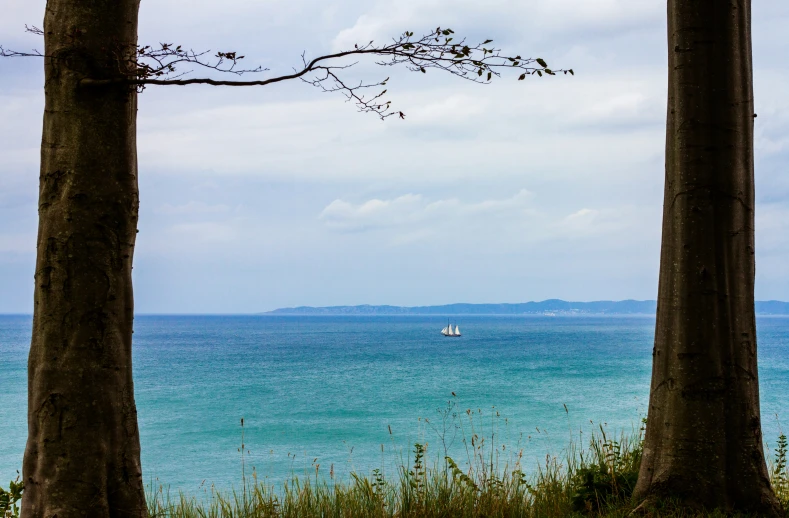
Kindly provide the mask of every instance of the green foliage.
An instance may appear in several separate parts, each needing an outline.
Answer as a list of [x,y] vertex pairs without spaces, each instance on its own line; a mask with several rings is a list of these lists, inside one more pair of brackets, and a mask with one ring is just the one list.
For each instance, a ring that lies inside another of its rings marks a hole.
[[10,482],[8,492],[1,487],[0,488],[0,518],[19,518],[20,514],[18,503],[22,496],[24,485],[17,476],[17,479]]
[[574,511],[599,511],[613,502],[626,500],[631,497],[637,481],[642,451],[641,433],[634,439],[622,436],[619,441],[608,438],[605,431],[601,425],[599,438],[593,438],[591,445],[591,456],[581,459],[581,463],[572,477],[573,494],[572,501]]
[[787,463],[787,455],[789,452],[789,445],[787,441],[787,436],[782,432],[778,440],[778,446],[772,464],[770,473],[773,486],[776,495],[781,502],[785,509],[789,510],[789,466]]
[[452,479],[454,483],[469,490],[471,490],[475,492],[479,490],[477,485],[467,474],[462,471],[451,457],[447,456],[446,459],[449,469],[452,475]]
[[[453,400],[443,409],[439,409],[435,420],[425,419],[421,421],[439,437],[439,455],[431,457],[426,441],[414,444],[410,460],[401,459],[394,475],[385,476],[383,468],[373,470],[370,475],[351,473],[346,482],[336,479],[333,472],[329,480],[319,476],[295,477],[276,487],[260,483],[257,479],[239,492],[223,493],[212,487],[200,498],[180,494],[175,498],[162,486],[148,493],[149,513],[151,517],[203,518],[260,517],[369,517],[373,518],[462,517],[563,517],[584,515],[573,510],[574,496],[583,490],[579,473],[604,466],[613,466],[617,483],[621,483],[621,475],[636,466],[640,457],[640,433],[635,440],[623,435],[618,441],[610,441],[601,427],[602,437],[594,435],[587,450],[579,450],[572,444],[564,457],[548,456],[536,470],[523,470],[520,439],[514,448],[502,443],[498,437],[508,435],[500,428],[507,423],[494,409],[487,411],[469,409],[459,413]],[[465,446],[467,457],[460,463],[445,453],[456,438]],[[611,495],[598,510],[607,512],[622,504],[621,491],[608,491]]]
[[417,442],[414,446],[414,453],[415,455],[413,467],[408,473],[409,484],[416,490],[418,491],[422,490],[424,486],[425,472],[424,459],[425,447]]
[[[494,442],[500,432],[498,411],[474,411],[456,412],[456,402],[450,401],[445,409],[439,409],[436,421],[422,420],[439,437],[439,456],[431,458],[427,442],[414,444],[413,458],[407,461],[401,458],[395,475],[385,476],[383,468],[372,470],[370,476],[352,472],[346,481],[338,480],[332,468],[329,479],[318,476],[318,463],[313,476],[293,477],[278,487],[259,482],[255,473],[240,492],[219,492],[213,486],[201,497],[179,494],[176,498],[163,486],[148,488],[149,515],[153,518],[353,518],[442,518],[511,517],[534,518],[595,517],[626,518],[636,505],[631,499],[641,460],[644,428],[613,436],[602,425],[585,445],[572,441],[562,456],[549,456],[533,470],[524,471],[521,461],[524,450]],[[789,447],[786,436],[782,434],[769,464],[774,489],[789,510],[789,472],[787,466]],[[647,516],[671,518],[723,518],[725,514],[690,512],[668,501],[655,503],[643,510]],[[461,464],[445,453],[455,437],[457,431],[469,455]]]
[[[278,487],[262,483],[254,472],[240,491],[221,492],[212,486],[200,497],[180,493],[174,497],[165,486],[149,486],[147,499],[150,518],[353,518],[440,518],[513,517],[534,518],[595,517],[626,518],[635,506],[631,499],[641,461],[643,429],[611,438],[603,426],[591,437],[586,449],[578,450],[578,443],[571,442],[563,457],[547,456],[544,462],[527,476],[521,465],[522,449],[501,465],[498,456],[509,449],[504,445],[492,447],[496,426],[491,426],[489,436],[480,437],[482,430],[477,421],[482,413],[468,410],[459,428],[469,433],[469,464],[464,468],[449,456],[430,462],[427,443],[414,444],[414,460],[400,465],[397,475],[386,477],[382,469],[374,469],[369,476],[351,472],[347,483],[336,479],[332,468],[330,481],[316,475],[302,478],[295,476]],[[789,515],[789,443],[782,432],[770,461],[770,475],[775,491]],[[725,513],[691,513],[669,501],[654,503],[644,510],[647,516],[671,518],[724,518]],[[18,479],[10,483],[9,491],[0,488],[0,518],[18,518],[23,485]],[[443,415],[459,417],[451,404]]]

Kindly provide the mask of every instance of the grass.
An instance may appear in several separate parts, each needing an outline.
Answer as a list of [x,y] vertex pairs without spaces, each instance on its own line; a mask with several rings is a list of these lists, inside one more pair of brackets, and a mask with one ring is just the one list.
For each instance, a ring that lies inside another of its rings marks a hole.
[[[619,442],[597,437],[593,451],[576,457],[570,470],[556,458],[549,457],[533,477],[528,477],[521,469],[518,458],[497,472],[495,454],[492,470],[488,448],[475,440],[476,461],[474,467],[464,472],[451,457],[427,464],[425,445],[415,444],[413,452],[413,462],[400,467],[396,476],[387,478],[378,469],[368,476],[352,473],[346,482],[323,478],[319,474],[306,478],[294,477],[277,488],[261,484],[255,478],[248,488],[236,492],[222,493],[212,489],[207,498],[188,497],[180,493],[175,499],[161,486],[149,496],[150,516],[176,517],[394,517],[565,516],[572,514],[574,509],[603,508],[617,496],[631,491],[641,451],[635,442],[624,437]],[[592,485],[587,484],[586,474],[591,474]]]
[[[637,478],[641,457],[643,429],[611,437],[601,425],[584,448],[572,443],[561,457],[547,456],[543,463],[527,475],[522,466],[523,451],[512,452],[503,444],[495,445],[493,433],[487,439],[474,432],[472,411],[467,411],[467,427],[459,426],[468,454],[468,466],[463,469],[449,455],[428,461],[427,444],[416,443],[407,463],[401,459],[396,475],[384,476],[382,469],[375,469],[368,475],[353,473],[345,480],[338,480],[332,470],[328,478],[321,475],[316,465],[314,476],[295,476],[277,486],[260,482],[254,472],[248,484],[245,477],[240,491],[220,492],[213,487],[202,497],[173,494],[163,486],[149,488],[148,501],[150,517],[167,518],[257,518],[368,517],[372,518],[515,517],[542,518],[577,516],[624,517],[634,508],[631,497]],[[785,508],[789,510],[789,474],[786,436],[782,434],[777,448],[770,458],[769,469],[774,487]],[[648,515],[680,518],[725,516],[721,513],[689,514],[667,502],[648,510]],[[443,419],[459,419],[451,401]],[[443,444],[444,436],[433,426],[439,435]]]
[[[293,476],[282,484],[276,485],[259,480],[254,472],[248,478],[242,468],[242,484],[238,491],[220,492],[212,486],[201,497],[172,492],[165,485],[149,486],[147,500],[150,516],[154,518],[329,518],[390,518],[510,517],[539,518],[583,516],[627,517],[635,505],[631,500],[641,459],[643,428],[611,436],[602,425],[585,446],[572,442],[561,456],[548,456],[535,470],[523,471],[523,450],[514,450],[495,440],[498,429],[493,421],[485,437],[478,421],[482,412],[457,412],[451,400],[435,422],[424,421],[438,436],[438,450],[445,455],[429,457],[427,444],[417,443],[406,461],[401,456],[396,474],[385,477],[383,467],[366,475],[352,473],[343,481],[331,469],[328,478],[320,472],[318,463],[313,465],[314,475]],[[768,453],[768,467],[773,487],[789,516],[789,446],[786,435],[781,432],[776,450]],[[0,518],[18,517],[22,485],[13,483],[9,491],[0,490]],[[692,514],[667,502],[646,510],[649,516],[673,518],[722,517],[718,512]],[[462,467],[447,454],[448,432],[458,432],[467,455]],[[244,462],[243,425],[242,419],[242,467]]]

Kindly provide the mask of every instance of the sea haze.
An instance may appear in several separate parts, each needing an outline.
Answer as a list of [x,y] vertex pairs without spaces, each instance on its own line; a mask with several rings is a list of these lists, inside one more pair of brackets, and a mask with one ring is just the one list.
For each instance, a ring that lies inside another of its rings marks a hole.
[[[438,455],[440,439],[423,418],[439,423],[437,410],[455,399],[467,434],[471,431],[465,409],[485,414],[474,418],[475,431],[483,437],[495,429],[497,444],[505,443],[512,453],[523,447],[527,468],[533,468],[549,453],[560,454],[569,441],[603,424],[610,430],[637,428],[647,406],[654,317],[468,316],[449,318],[462,329],[463,338],[444,338],[439,334],[448,317],[436,316],[143,316],[136,318],[134,339],[135,385],[141,435],[143,468],[146,482],[153,480],[193,493],[213,481],[220,489],[241,485],[240,420],[244,416],[248,475],[253,466],[260,477],[279,482],[292,473],[314,473],[313,462],[346,478],[351,469],[366,473],[382,465],[387,471],[400,453],[406,461],[414,442],[427,442],[430,456]],[[31,326],[30,316],[0,316],[0,408],[4,408],[0,428],[0,481],[12,478],[21,465],[26,435],[26,362]],[[789,412],[789,317],[760,317],[757,321],[764,438],[773,444],[779,432],[775,414],[786,417]],[[468,458],[458,435],[448,452],[461,464]]]

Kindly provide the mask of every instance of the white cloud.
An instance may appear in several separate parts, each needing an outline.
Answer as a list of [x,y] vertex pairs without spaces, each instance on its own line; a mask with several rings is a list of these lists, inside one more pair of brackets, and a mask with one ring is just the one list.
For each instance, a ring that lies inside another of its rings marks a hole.
[[191,174],[197,171],[213,175],[246,174],[265,178],[327,182],[383,181],[412,186],[427,183],[450,183],[484,174],[486,181],[505,182],[530,181],[557,168],[573,174],[604,170],[612,174],[648,174],[642,163],[660,157],[663,148],[664,86],[659,73],[619,72],[604,78],[570,76],[522,82],[501,82],[488,86],[452,82],[426,83],[423,90],[392,84],[393,102],[406,112],[406,120],[382,122],[366,114],[359,114],[338,96],[316,94],[312,100],[263,103],[255,96],[245,103],[195,108],[190,98],[182,96],[183,107],[170,111],[164,107],[173,104],[175,92],[153,92],[141,105],[139,145],[141,170]]
[[623,206],[618,208],[594,209],[584,208],[566,216],[556,224],[556,234],[568,238],[595,238],[609,234],[621,234],[628,230],[641,230],[644,222],[638,220],[646,215],[632,206]]
[[508,249],[529,247],[538,242],[577,241],[608,236],[619,236],[620,243],[637,242],[646,238],[656,240],[658,233],[648,229],[659,210],[641,209],[629,205],[599,209],[583,208],[567,214],[556,208],[537,203],[533,194],[524,188],[511,197],[469,201],[453,198],[432,200],[419,194],[409,194],[387,200],[373,199],[356,204],[338,198],[324,208],[318,218],[327,228],[344,233],[366,233],[362,239],[369,243],[371,238],[392,245],[408,245],[432,239],[438,243],[443,235],[463,236],[465,245],[481,249]]
[[433,29],[437,24],[457,28],[458,24],[488,31],[516,28],[522,33],[567,33],[580,27],[587,32],[591,30],[612,30],[657,21],[665,12],[660,4],[651,0],[600,0],[592,2],[588,0],[537,0],[525,3],[515,0],[490,0],[483,2],[472,0],[457,0],[451,3],[451,9],[444,0],[385,0],[374,3],[367,12],[359,16],[353,25],[340,31],[333,41],[333,50],[350,49],[355,43],[365,43],[373,40],[381,42],[406,30],[420,34],[424,31]]
[[319,218],[330,228],[346,231],[372,230],[386,227],[405,226],[410,227],[421,226],[419,229],[410,228],[406,230],[408,237],[400,236],[398,242],[410,242],[420,237],[425,238],[432,234],[425,226],[450,221],[462,227],[467,218],[504,215],[518,218],[534,211],[529,209],[533,196],[529,191],[522,189],[512,197],[501,199],[490,199],[477,202],[464,202],[454,198],[430,201],[417,194],[408,194],[389,200],[372,199],[356,205],[339,199],[334,200],[320,212]]
[[599,213],[599,211],[591,209],[584,208],[565,217],[563,221],[568,225],[577,227],[580,226],[586,227],[591,224]]
[[421,195],[407,194],[391,200],[372,199],[356,206],[352,204],[339,199],[335,200],[325,207],[319,216],[329,227],[347,230],[362,230],[389,226],[418,221],[424,212]]

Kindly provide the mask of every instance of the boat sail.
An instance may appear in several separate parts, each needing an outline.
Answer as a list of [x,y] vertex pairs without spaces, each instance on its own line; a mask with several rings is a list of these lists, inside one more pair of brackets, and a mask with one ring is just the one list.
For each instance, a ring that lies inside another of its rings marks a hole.
[[461,336],[459,328],[460,327],[456,325],[454,329],[452,325],[448,323],[447,327],[446,327],[441,330],[441,334],[445,336],[446,337],[459,337]]

